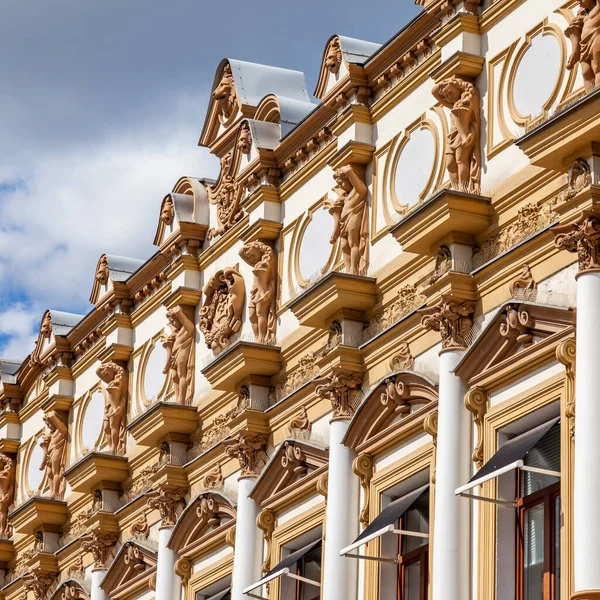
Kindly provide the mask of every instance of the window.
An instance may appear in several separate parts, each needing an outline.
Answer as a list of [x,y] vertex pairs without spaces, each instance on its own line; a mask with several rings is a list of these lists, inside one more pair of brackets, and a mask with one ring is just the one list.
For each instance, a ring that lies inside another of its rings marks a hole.
[[[300,558],[296,564],[296,573],[299,577],[319,582],[321,581],[321,571],[322,549],[321,544]],[[294,581],[295,585],[295,589],[294,600],[319,600],[320,596],[320,589],[299,579]]]
[[[560,479],[551,475],[520,470],[517,480],[518,498],[517,507],[517,600],[560,600],[560,528],[561,522]],[[556,423],[550,430],[534,447],[524,459],[524,466],[553,471],[560,471],[560,424]]]
[[[406,535],[400,535],[398,539],[398,587],[396,596],[398,600],[426,600],[427,596],[428,576],[428,559],[429,539]],[[399,530],[408,531],[429,534],[429,491],[418,498],[412,506],[399,518]]]

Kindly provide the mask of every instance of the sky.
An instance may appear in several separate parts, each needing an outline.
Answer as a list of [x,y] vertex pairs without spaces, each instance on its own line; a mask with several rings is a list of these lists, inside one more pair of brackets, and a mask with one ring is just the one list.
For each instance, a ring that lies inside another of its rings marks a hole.
[[298,2],[232,0],[215,2],[200,0],[0,0],[3,18],[0,39],[0,357],[23,359],[32,351],[43,312],[47,308],[87,314],[97,260],[104,253],[147,259],[156,249],[152,246],[161,200],[181,176],[216,177],[218,161],[197,145],[216,68],[223,56],[304,71],[310,93],[314,90],[325,43],[335,33],[383,44],[419,12],[412,0],[305,0]]

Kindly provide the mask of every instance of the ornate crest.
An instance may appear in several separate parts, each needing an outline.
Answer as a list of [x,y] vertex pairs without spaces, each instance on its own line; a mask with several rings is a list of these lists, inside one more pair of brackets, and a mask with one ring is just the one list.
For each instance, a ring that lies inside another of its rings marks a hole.
[[217,213],[218,223],[216,228],[211,228],[208,233],[209,240],[223,234],[236,224],[243,217],[243,212],[240,208],[240,204],[243,192],[243,188],[235,181],[235,177],[231,172],[232,153],[230,152],[221,158],[221,168],[219,178],[215,187],[208,189],[208,194],[209,202],[217,207]]
[[234,79],[232,73],[231,67],[228,63],[223,70],[220,82],[213,91],[212,96],[217,103],[219,120],[224,125],[229,124],[238,111],[238,105]]

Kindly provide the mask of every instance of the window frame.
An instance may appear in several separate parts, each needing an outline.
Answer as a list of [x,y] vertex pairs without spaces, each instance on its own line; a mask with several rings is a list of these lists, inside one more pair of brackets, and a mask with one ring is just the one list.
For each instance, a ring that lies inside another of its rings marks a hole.
[[[428,596],[428,587],[429,583],[428,579],[429,565],[429,541],[415,549],[403,554],[402,551],[402,546],[405,535],[398,535],[398,565],[397,588],[396,600],[404,600],[405,590],[406,568],[416,563],[420,563],[420,575],[419,579],[420,583],[419,600],[427,600]],[[399,529],[402,530],[406,528],[404,523],[405,517],[404,514],[399,520]]]

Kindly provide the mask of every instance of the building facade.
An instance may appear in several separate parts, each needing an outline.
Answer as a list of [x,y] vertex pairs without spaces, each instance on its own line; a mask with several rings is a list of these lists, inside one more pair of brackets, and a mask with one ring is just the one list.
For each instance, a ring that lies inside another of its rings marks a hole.
[[301,72],[225,58],[218,66],[199,143],[221,160],[217,181],[183,176],[156,207],[156,253],[145,261],[106,254],[98,259],[87,316],[48,309],[41,318],[38,340],[26,360],[1,359],[0,395],[0,598],[7,600],[201,600],[263,598],[274,600],[590,600],[600,598],[600,409],[596,350],[600,337],[600,64],[600,7],[596,0],[417,0],[423,11],[383,46],[334,34],[326,44],[313,101]]

